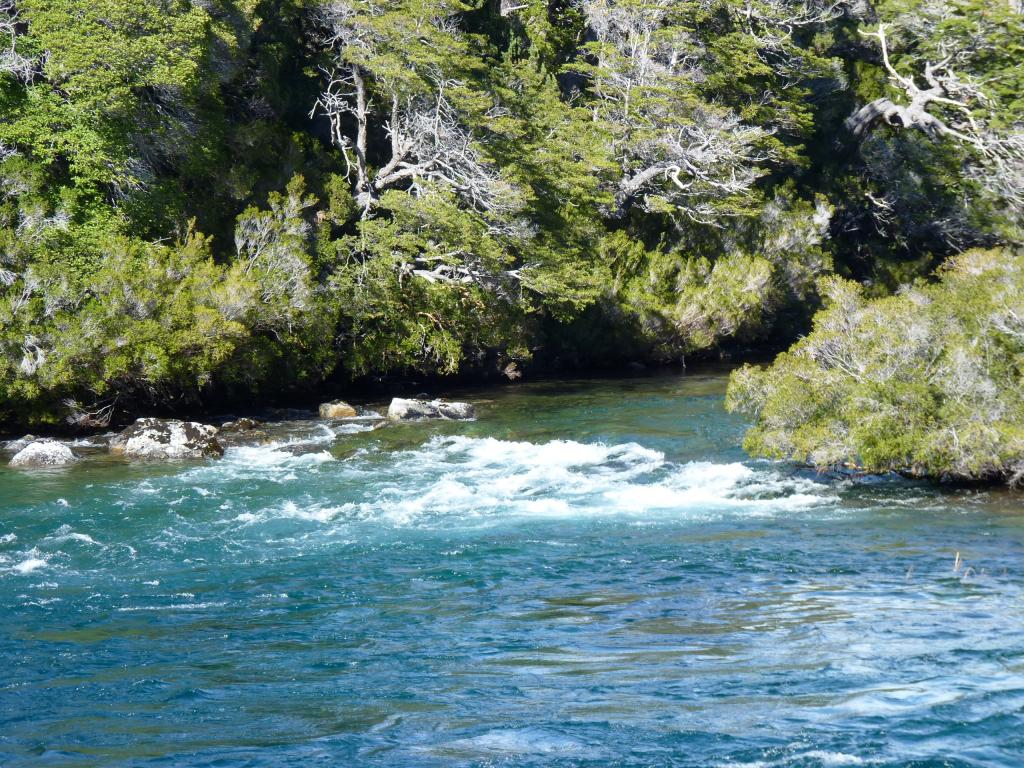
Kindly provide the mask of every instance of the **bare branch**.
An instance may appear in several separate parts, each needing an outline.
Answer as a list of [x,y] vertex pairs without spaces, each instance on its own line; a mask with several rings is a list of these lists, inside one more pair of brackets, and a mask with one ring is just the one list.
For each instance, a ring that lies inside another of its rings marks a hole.
[[648,209],[657,200],[667,202],[687,218],[712,224],[720,208],[714,201],[748,193],[762,172],[758,167],[769,155],[755,148],[769,132],[743,124],[737,116],[724,109],[707,106],[698,107],[678,96],[706,77],[700,65],[703,52],[685,29],[671,23],[676,4],[673,0],[646,0],[634,3],[621,0],[579,0],[596,40],[591,49],[597,60],[592,87],[598,102],[594,112],[612,128],[612,152],[624,171],[614,193],[619,212],[635,202]]
[[[484,155],[450,99],[449,92],[465,84],[449,78],[435,67],[418,75],[433,86],[430,93],[406,93],[378,77],[374,85],[385,92],[390,108],[384,127],[389,139],[390,153],[378,170],[372,171],[367,160],[368,124],[373,107],[368,96],[373,76],[364,66],[351,62],[353,48],[372,56],[383,43],[371,21],[380,13],[383,3],[332,0],[322,12],[326,42],[336,50],[337,68],[325,72],[327,84],[310,115],[323,114],[330,119],[332,139],[344,155],[350,175],[355,170],[355,195],[366,219],[386,190],[405,187],[416,194],[422,182],[433,182],[453,189],[467,204],[484,213],[507,213],[518,207],[517,196]],[[443,3],[437,14],[421,20],[450,36],[459,35],[454,10],[445,13]],[[350,127],[355,120],[354,137]]]
[[[950,56],[935,64],[926,61],[924,68],[924,78],[930,87],[926,89],[920,88],[912,77],[901,75],[893,65],[890,58],[885,25],[880,25],[875,32],[860,31],[863,36],[876,38],[880,44],[883,64],[892,82],[904,91],[910,103],[906,105],[897,104],[884,97],[877,99],[861,108],[845,122],[855,136],[863,136],[879,119],[896,128],[917,128],[934,137],[947,136],[971,145],[986,155],[995,148],[985,142],[978,124],[972,114],[970,103],[984,105],[989,101],[980,88],[962,80],[949,68]],[[963,113],[967,122],[965,132],[954,128],[927,110],[930,104],[939,104],[953,108]]]
[[[994,103],[977,83],[959,76],[949,65],[958,57],[958,52],[950,52],[938,63],[925,62],[922,75],[929,88],[921,88],[912,77],[900,74],[891,61],[885,25],[880,25],[875,32],[860,32],[865,36],[877,39],[881,48],[882,61],[892,83],[905,93],[910,104],[898,104],[886,97],[879,98],[863,106],[846,120],[846,126],[857,138],[862,137],[881,121],[898,129],[915,128],[934,138],[950,138],[972,149],[978,161],[966,171],[982,186],[1000,197],[1016,210],[1024,210],[1024,128],[1021,124],[1003,132],[992,130],[977,116],[977,112],[987,112],[990,118],[994,117]],[[933,105],[946,108],[961,116],[962,121],[953,125],[927,110]]]
[[6,72],[22,82],[27,83],[31,81],[36,74],[38,63],[34,60],[21,55],[17,50],[17,46],[19,17],[15,0],[0,0],[0,35],[7,38],[8,44],[0,50],[0,72]]

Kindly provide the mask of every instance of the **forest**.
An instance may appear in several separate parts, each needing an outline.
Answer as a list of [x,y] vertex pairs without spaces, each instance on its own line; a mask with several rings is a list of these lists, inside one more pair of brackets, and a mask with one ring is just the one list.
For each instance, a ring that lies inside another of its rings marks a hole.
[[514,380],[532,373],[778,356],[769,367],[742,367],[734,376],[727,404],[753,421],[746,448],[759,455],[944,478],[1018,482],[1024,472],[1024,2],[1010,0],[0,0],[0,425],[99,429],[141,413],[180,413],[236,398],[269,403],[394,377],[462,376]]

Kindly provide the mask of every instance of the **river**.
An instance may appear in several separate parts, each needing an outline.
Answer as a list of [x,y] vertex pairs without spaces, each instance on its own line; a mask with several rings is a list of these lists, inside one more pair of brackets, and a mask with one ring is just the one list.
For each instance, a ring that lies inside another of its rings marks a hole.
[[480,414],[473,423],[292,422],[276,426],[272,444],[230,448],[223,460],[157,465],[95,459],[61,471],[0,471],[0,754],[1,765],[346,766],[793,766],[1024,766],[1024,507],[1019,496],[996,490],[945,490],[892,478],[854,480],[746,458],[739,446],[745,424],[723,411],[723,373],[622,380],[543,382],[469,394]]

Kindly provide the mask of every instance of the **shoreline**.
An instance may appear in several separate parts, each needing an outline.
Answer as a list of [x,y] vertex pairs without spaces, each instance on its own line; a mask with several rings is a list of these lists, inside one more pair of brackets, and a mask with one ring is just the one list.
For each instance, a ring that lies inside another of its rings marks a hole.
[[[487,381],[443,378],[427,382],[411,378],[394,380],[384,384],[385,392],[370,393],[369,387],[343,394],[325,392],[287,406],[257,405],[232,411],[220,409],[199,410],[172,416],[152,416],[144,414],[135,417],[198,422],[215,427],[225,448],[256,447],[263,445],[304,445],[313,433],[330,425],[369,425],[376,430],[392,424],[386,415],[391,398],[399,397],[487,402],[493,393],[550,388],[581,392],[617,382],[630,385],[657,379],[679,379],[724,378],[738,366],[755,360],[703,360],[691,366],[669,365],[640,368],[564,373],[549,371],[528,380],[512,381],[493,379]],[[923,484],[941,491],[956,492],[965,490],[1019,492],[1000,477],[972,478],[922,475],[909,469],[869,470],[859,466],[819,467],[803,462],[783,459],[774,461],[790,465],[795,472],[808,473],[833,480],[846,480],[858,485],[894,480]],[[8,460],[17,452],[11,445],[27,438],[54,440],[74,449],[90,462],[109,458],[120,460],[109,452],[109,443],[118,433],[135,422],[135,418],[107,429],[83,430],[38,430],[25,433],[0,432],[0,467],[7,469]],[[319,403],[342,399],[357,409],[358,416],[342,418],[325,418],[318,415]],[[229,422],[253,418],[259,425],[249,430],[223,430]],[[173,463],[197,459],[149,459],[145,463]],[[759,458],[744,451],[747,461]]]
[[503,377],[464,374],[447,377],[380,377],[374,381],[358,381],[346,388],[321,387],[288,399],[268,397],[238,408],[229,408],[230,396],[208,407],[162,408],[132,410],[103,428],[84,429],[65,424],[4,426],[0,431],[0,444],[20,439],[30,434],[36,437],[63,440],[84,439],[122,430],[138,419],[147,417],[171,420],[191,421],[219,426],[223,423],[241,418],[254,418],[267,423],[302,418],[314,418],[320,403],[339,399],[361,408],[385,406],[394,397],[420,397],[449,399],[475,392],[488,392],[548,383],[583,381],[607,382],[675,376],[725,375],[743,363],[763,361],[765,356],[752,356],[727,360],[699,360],[691,364],[638,365],[616,368],[599,368],[566,370],[544,369],[514,381]]

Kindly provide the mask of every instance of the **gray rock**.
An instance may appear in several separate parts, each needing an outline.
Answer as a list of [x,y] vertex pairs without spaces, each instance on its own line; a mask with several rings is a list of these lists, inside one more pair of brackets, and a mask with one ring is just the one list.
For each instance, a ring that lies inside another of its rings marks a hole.
[[450,402],[438,401],[438,407],[443,418],[454,420],[470,420],[475,419],[476,415],[474,406],[468,403],[462,402]]
[[217,438],[218,431],[215,427],[194,422],[142,418],[114,437],[110,444],[110,452],[131,458],[152,459],[169,459],[198,458],[223,455],[224,450]]
[[40,439],[33,435],[28,434],[20,438],[8,441],[4,444],[3,449],[17,453],[32,443]]
[[52,440],[36,440],[23,448],[10,460],[10,466],[19,468],[40,467],[56,467],[75,463],[78,459],[69,447],[59,442]]
[[438,400],[427,400],[395,398],[391,403],[388,410],[388,419],[399,421],[426,419],[470,420],[475,418],[475,409],[471,404],[462,402],[453,402]]
[[327,419],[350,418],[356,417],[358,414],[354,407],[343,401],[338,400],[333,402],[324,403],[319,406],[319,414],[321,418]]

